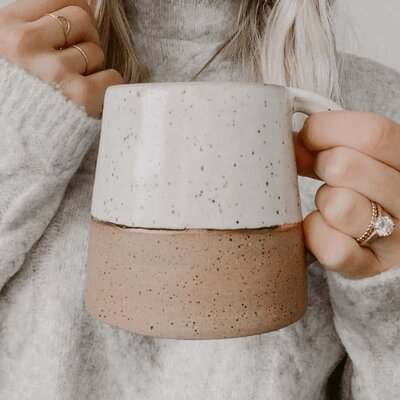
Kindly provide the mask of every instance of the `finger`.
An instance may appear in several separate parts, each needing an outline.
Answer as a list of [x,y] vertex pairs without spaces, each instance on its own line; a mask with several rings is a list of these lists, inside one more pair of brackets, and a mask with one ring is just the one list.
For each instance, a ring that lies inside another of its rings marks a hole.
[[[372,209],[370,201],[364,196],[357,192],[343,187],[334,187],[324,184],[316,191],[315,202],[317,207],[325,221],[333,228],[343,232],[355,239],[363,235],[366,231],[372,219]],[[388,255],[391,247],[398,249],[400,242],[400,230],[395,230],[391,236],[382,241],[374,240],[368,244],[376,254],[378,248],[381,253],[384,249]],[[394,217],[395,226],[399,225],[399,221]]]
[[319,152],[315,160],[314,169],[315,173],[324,181],[331,186],[339,186],[348,188],[358,192],[368,198],[379,203],[394,217],[399,218],[400,214],[400,203],[398,199],[400,198],[400,172],[385,164],[364,154],[350,148],[344,147],[336,147],[331,149]]
[[88,13],[80,7],[70,6],[54,12],[54,15],[59,15],[68,19],[71,23],[71,27],[67,37],[67,41],[65,44],[65,36],[61,25],[53,18],[49,16],[43,16],[36,21],[31,23],[32,26],[43,32],[42,39],[44,41],[51,47],[58,49],[63,46],[67,47],[72,44],[83,42],[92,42],[100,46],[100,40],[97,30],[90,20]]
[[47,13],[52,13],[66,7],[71,6],[76,6],[80,7],[85,10],[88,14],[90,18],[93,25],[96,26],[96,21],[93,12],[88,4],[85,0],[37,0],[33,1],[29,0],[17,0],[13,5],[13,9],[16,14],[21,18],[26,21],[34,21],[40,18]]
[[319,180],[319,178],[314,171],[313,167],[315,159],[317,152],[310,150],[302,143],[301,139],[297,133],[293,131],[293,140],[295,153],[297,172],[297,174],[302,176],[309,177],[314,179]]
[[340,146],[348,147],[370,156],[400,171],[400,159],[399,155],[400,143],[400,125],[397,123],[376,113],[345,111],[330,111],[317,113],[309,117],[305,122],[303,127],[299,133],[303,143],[311,150],[318,151]]
[[366,197],[355,191],[344,187],[335,187],[327,184],[324,184],[318,188],[315,197],[315,203],[317,207],[324,219],[331,227],[341,231],[356,239],[364,233],[370,222],[372,214],[370,201]]
[[113,69],[109,69],[102,71],[89,75],[84,78],[93,89],[94,92],[99,93],[103,92],[104,93],[109,86],[121,84],[125,83],[120,73]]
[[100,116],[104,99],[105,92],[109,86],[120,84],[124,83],[123,79],[117,71],[112,69],[108,69],[85,76],[79,75],[73,77],[63,89],[65,95],[77,103],[85,107],[88,114],[96,118]]
[[[55,60],[53,64],[57,65],[62,64],[68,73],[84,74],[86,66],[86,61],[83,55],[79,51],[79,50],[73,47],[69,47],[60,51],[55,50],[51,53],[51,57]],[[104,52],[98,45],[89,42],[87,43],[79,43],[79,46],[86,55],[88,62],[86,74],[90,74],[100,70],[104,61]]]
[[371,249],[365,247],[361,247],[355,240],[344,233],[337,230],[328,225],[319,211],[315,211],[306,216],[303,222],[305,243],[306,247],[310,250],[320,263],[324,265],[328,268],[350,279],[360,279],[367,276],[375,275],[383,271],[384,268]]

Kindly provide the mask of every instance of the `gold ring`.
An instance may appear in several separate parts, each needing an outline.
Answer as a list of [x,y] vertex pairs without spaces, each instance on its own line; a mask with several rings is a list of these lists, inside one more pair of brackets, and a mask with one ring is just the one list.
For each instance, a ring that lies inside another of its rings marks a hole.
[[370,237],[374,229],[374,222],[378,216],[379,211],[376,203],[370,200],[370,202],[372,214],[370,222],[366,230],[363,234],[364,235],[359,236],[356,240],[359,244],[365,243],[365,242],[369,236]]
[[374,202],[370,200],[372,210],[372,214],[370,223],[367,228],[364,234],[357,238],[356,241],[362,246],[366,245],[374,239],[378,237],[386,237],[391,235],[394,231],[395,225],[392,219],[385,210],[385,215],[383,215],[383,210],[379,203]]
[[[69,20],[65,17],[60,15],[56,15],[51,13],[46,13],[45,16],[49,16],[56,20],[60,25],[63,31],[65,41],[63,46],[59,48],[60,50],[64,48],[67,44],[68,38],[68,33],[70,32],[71,28],[71,24]],[[63,21],[66,23],[66,27],[64,26]]]
[[85,66],[85,70],[84,75],[88,74],[87,73],[88,67],[88,60],[87,56],[83,50],[79,47],[80,46],[75,45],[70,46],[73,47],[77,49],[83,56],[85,60],[86,65]]

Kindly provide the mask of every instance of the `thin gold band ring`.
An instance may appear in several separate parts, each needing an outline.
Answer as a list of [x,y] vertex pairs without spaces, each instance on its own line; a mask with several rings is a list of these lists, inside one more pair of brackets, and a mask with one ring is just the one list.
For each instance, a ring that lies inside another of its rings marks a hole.
[[374,202],[370,200],[371,209],[372,213],[370,222],[368,226],[363,235],[360,236],[355,240],[360,244],[366,243],[366,241],[371,235],[374,229],[374,222],[379,215],[379,212],[378,205]]
[[76,45],[72,45],[71,47],[73,47],[77,49],[83,56],[85,60],[85,68],[84,75],[86,75],[88,71],[88,58],[86,54],[80,47]]
[[[71,28],[71,22],[65,17],[60,15],[56,15],[51,13],[46,13],[45,16],[49,16],[56,20],[60,25],[62,29],[64,35],[65,41],[63,46],[59,48],[60,50],[64,48],[65,48],[66,45],[68,40],[68,33],[70,32]],[[65,22],[66,26],[65,28],[63,21]]]

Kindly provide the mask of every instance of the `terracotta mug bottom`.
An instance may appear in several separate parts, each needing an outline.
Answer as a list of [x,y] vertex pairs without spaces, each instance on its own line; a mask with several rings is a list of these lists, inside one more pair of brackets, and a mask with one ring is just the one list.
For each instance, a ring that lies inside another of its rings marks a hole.
[[128,228],[92,219],[90,229],[85,304],[90,314],[96,318],[129,331],[144,335],[176,339],[215,339],[241,337],[269,332],[289,325],[302,317],[307,308],[307,284],[302,222],[268,228],[227,230],[209,229],[189,229],[181,230]]

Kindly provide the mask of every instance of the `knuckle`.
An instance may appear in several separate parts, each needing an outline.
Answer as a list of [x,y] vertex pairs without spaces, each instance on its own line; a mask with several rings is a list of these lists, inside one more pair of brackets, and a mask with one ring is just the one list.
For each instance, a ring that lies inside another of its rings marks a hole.
[[352,162],[352,157],[353,155],[350,149],[340,146],[318,153],[323,155],[325,159],[324,166],[324,172],[325,180],[335,185],[347,180],[348,177],[353,167]]
[[375,113],[368,113],[369,125],[370,128],[361,138],[362,143],[360,145],[363,150],[370,154],[385,148],[390,145],[394,132],[393,125],[392,121],[379,114]]
[[329,192],[326,197],[322,203],[321,211],[325,219],[336,224],[339,222],[353,221],[356,215],[358,206],[348,191],[341,188],[332,188]]

